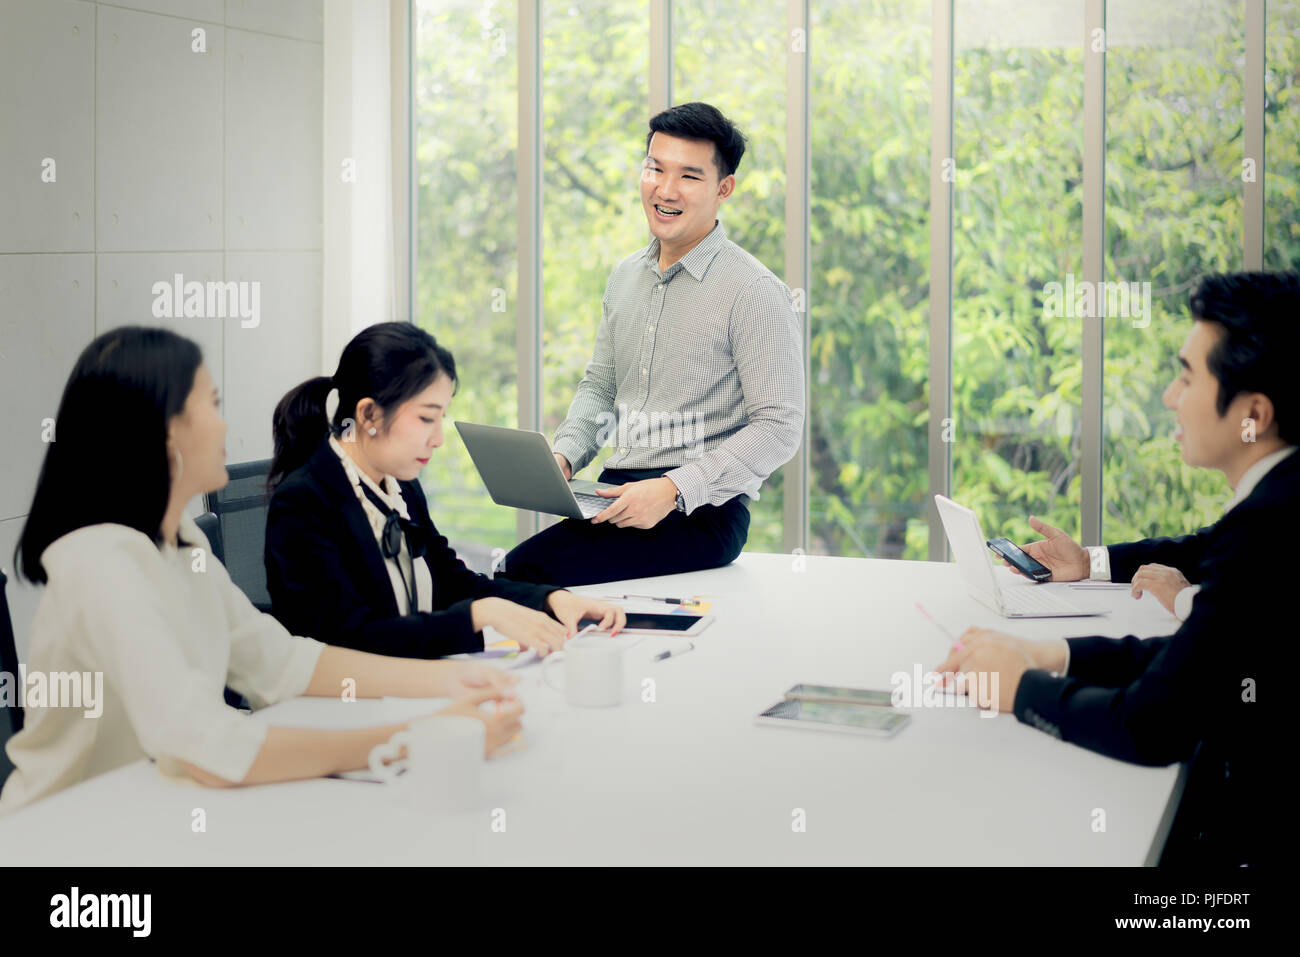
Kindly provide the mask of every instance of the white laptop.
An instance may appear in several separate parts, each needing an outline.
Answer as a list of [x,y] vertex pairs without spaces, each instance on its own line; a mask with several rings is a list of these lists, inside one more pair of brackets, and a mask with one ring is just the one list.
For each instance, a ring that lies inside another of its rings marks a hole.
[[1049,589],[1034,585],[1001,587],[998,580],[999,572],[988,555],[987,542],[977,517],[973,511],[937,493],[935,499],[951,549],[972,596],[1007,618],[1078,617],[1104,614],[1104,609],[1081,607]]

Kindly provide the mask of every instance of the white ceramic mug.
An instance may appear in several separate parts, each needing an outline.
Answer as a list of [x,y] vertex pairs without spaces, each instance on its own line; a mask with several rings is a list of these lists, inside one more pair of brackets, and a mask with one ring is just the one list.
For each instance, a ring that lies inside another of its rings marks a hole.
[[[553,653],[544,660],[542,674],[548,686],[565,694],[567,700],[571,705],[587,707],[607,707],[621,704],[624,696],[624,645],[621,641],[592,636],[568,642],[563,651]],[[551,674],[556,664],[563,664],[566,672],[562,686],[552,682]]]
[[[486,728],[482,721],[471,717],[457,715],[444,717],[432,716],[415,719],[385,742],[373,747],[368,757],[371,772],[422,809],[445,811],[467,810],[483,805],[482,769],[485,759]],[[403,745],[407,753],[406,758],[398,758]]]

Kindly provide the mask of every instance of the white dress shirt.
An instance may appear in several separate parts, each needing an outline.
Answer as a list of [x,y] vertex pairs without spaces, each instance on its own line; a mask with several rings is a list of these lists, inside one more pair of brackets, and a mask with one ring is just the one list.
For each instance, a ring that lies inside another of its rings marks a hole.
[[[404,520],[410,521],[407,505],[395,478],[385,474],[383,488],[379,487],[347,454],[335,437],[331,436],[328,441],[331,447],[340,459],[355,494],[361,505],[382,552],[382,536],[387,515],[380,511],[362,489],[362,483],[390,508],[395,509]],[[408,584],[415,575],[417,611],[432,612],[432,577],[426,561],[413,562],[404,534],[402,535],[398,557],[384,559],[397,603],[399,615],[411,614]]]
[[[1224,509],[1225,514],[1248,497],[1259,482],[1271,469],[1294,451],[1296,446],[1287,446],[1258,460],[1245,471],[1238,482],[1233,495]],[[1108,548],[1104,546],[1086,546],[1090,559],[1090,580],[1105,581],[1111,580]],[[1173,614],[1182,622],[1190,615],[1194,598],[1200,589],[1200,585],[1189,585],[1179,591],[1175,598]]]
[[243,780],[265,741],[266,726],[224,703],[223,689],[227,684],[259,708],[304,693],[325,644],[292,636],[271,615],[258,612],[211,553],[206,539],[191,518],[182,517],[179,538],[190,545],[159,547],[144,534],[118,523],[86,526],[58,538],[40,556],[48,577],[31,629],[26,675],[64,672],[102,673],[102,713],[91,718],[83,708],[28,707],[24,727],[5,747],[15,767],[0,795],[0,812],[9,812],[79,782],[147,756],[156,759],[163,773],[183,775],[177,758],[231,781]]

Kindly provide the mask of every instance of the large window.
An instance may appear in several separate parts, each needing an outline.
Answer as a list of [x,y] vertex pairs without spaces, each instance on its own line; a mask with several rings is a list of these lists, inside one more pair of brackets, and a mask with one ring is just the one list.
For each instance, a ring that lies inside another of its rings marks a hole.
[[1264,267],[1271,270],[1300,268],[1300,0],[1269,0],[1267,7],[1265,92],[1265,232]]
[[[673,4],[675,72],[673,102],[702,101],[713,104],[748,136],[748,146],[737,173],[737,190],[720,207],[719,218],[730,238],[780,277],[784,271],[785,227],[785,119],[786,11],[783,3],[756,4],[745,0],[679,0]],[[750,502],[751,522],[746,550],[777,551],[782,549],[783,477],[779,470],[764,483],[758,502]]]
[[812,9],[811,238],[809,463],[811,552],[818,554],[924,559],[929,536],[926,520],[929,321],[929,144],[931,3],[927,0],[843,0],[815,4]]
[[[416,202],[415,314],[419,323],[454,353],[460,383],[448,417],[508,427],[517,425],[516,363],[517,213],[516,160],[516,28],[514,4],[473,0],[440,0],[416,5],[416,48],[413,140]],[[444,448],[435,453],[423,476],[433,520],[471,563],[483,569],[490,563],[491,549],[512,547],[515,537],[514,511],[493,505],[455,429],[448,426]]]
[[1083,4],[1065,0],[1027,5],[1009,0],[958,0],[954,26],[954,178],[952,348],[953,414],[953,497],[977,511],[987,532],[1020,540],[1038,538],[1027,523],[1030,513],[1078,535],[1080,521],[1080,448],[1081,320],[1050,302],[1051,285],[1081,274],[1083,64]]
[[[543,332],[544,430],[551,437],[564,419],[594,347],[606,281],[617,263],[651,240],[640,203],[639,185],[647,118],[648,28],[643,0],[622,0],[580,5],[562,0],[543,3],[544,175],[543,253],[544,319]],[[581,476],[594,480],[613,449],[611,444],[600,451]]]
[[1242,163],[1243,129],[1244,0],[1162,0],[1110,0],[1107,11],[1106,306],[1117,313],[1105,319],[1103,503],[1102,528],[1104,541],[1121,541],[1193,530],[1215,520],[1231,493],[1221,474],[1184,465],[1173,437],[1173,413],[1163,407],[1162,395],[1177,370],[1176,354],[1191,327],[1187,307],[1189,291],[1201,273],[1242,269],[1243,203]]
[[[1300,0],[1269,0],[1263,33],[1239,0],[954,0],[807,0],[807,98],[786,96],[796,3],[735,0],[566,0],[415,0],[416,316],[456,353],[462,379],[451,417],[518,425],[519,335],[540,334],[541,426],[552,434],[565,415],[592,350],[608,272],[650,238],[639,205],[638,180],[655,63],[672,63],[670,101],[709,100],[739,124],[750,139],[734,193],[719,212],[730,237],[786,281],[787,243],[808,215],[808,441],[795,460],[769,479],[753,508],[748,550],[774,551],[799,540],[814,554],[923,558],[942,545],[929,504],[931,462],[951,455],[950,493],[979,511],[988,531],[1028,539],[1031,512],[1076,534],[1099,526],[1106,542],[1180,531],[1214,519],[1228,494],[1220,475],[1183,466],[1161,398],[1187,324],[1187,293],[1199,275],[1256,261],[1259,197],[1263,195],[1263,267],[1273,270],[1300,266]],[[516,540],[515,512],[492,504],[453,429],[424,476],[439,525],[479,563]],[[540,162],[544,186],[541,230],[519,249],[517,171]],[[810,206],[787,202],[787,129],[808,129]],[[544,148],[538,156],[518,156],[519,95],[541,89]],[[518,10],[539,10],[541,58],[535,76],[518,78]],[[1091,301],[1109,314],[1104,320],[1080,314],[1085,223],[1104,255]],[[543,302],[532,318],[517,309],[517,268],[541,254]],[[950,360],[951,420],[931,423],[929,369]],[[1084,89],[1094,42],[1084,18],[1104,11],[1104,83]],[[1263,191],[1253,190],[1243,164],[1246,138],[1263,127]],[[804,485],[809,527],[784,529],[784,491]],[[1247,115],[1247,77],[1264,57],[1264,110]],[[1084,156],[1104,142],[1104,179],[1084,185]],[[933,63],[935,24],[952,31],[952,59]],[[952,233],[930,219],[931,200],[944,201],[952,188]],[[932,139],[943,143],[951,123],[952,157],[931,157]],[[951,317],[930,299],[951,284]],[[1104,322],[1100,354],[1088,332]],[[606,448],[585,473],[592,478],[609,453]],[[1100,406],[1085,384],[1102,383]],[[799,468],[807,482],[785,482]]]

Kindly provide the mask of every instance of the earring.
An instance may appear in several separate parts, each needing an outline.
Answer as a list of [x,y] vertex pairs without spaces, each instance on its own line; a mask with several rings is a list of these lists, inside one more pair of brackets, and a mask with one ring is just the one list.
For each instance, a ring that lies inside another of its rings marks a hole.
[[370,427],[368,430],[368,435],[373,436],[377,435],[377,427]]

